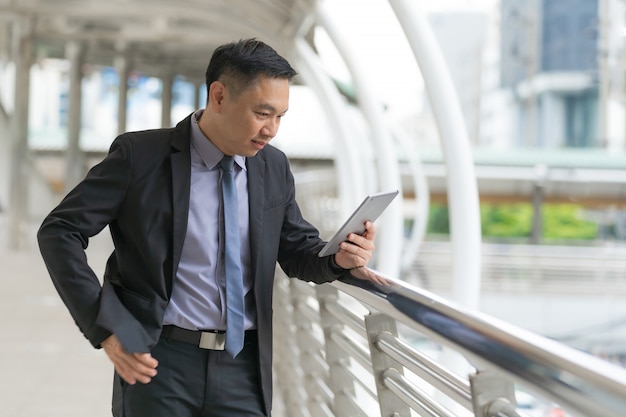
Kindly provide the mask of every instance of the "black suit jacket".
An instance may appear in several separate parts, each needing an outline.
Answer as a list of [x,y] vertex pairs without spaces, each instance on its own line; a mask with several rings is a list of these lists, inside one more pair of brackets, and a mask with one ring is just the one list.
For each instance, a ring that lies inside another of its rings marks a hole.
[[[90,170],[85,179],[71,191],[45,219],[38,233],[39,246],[53,283],[83,334],[97,347],[112,333],[117,335],[125,349],[131,352],[149,352],[159,339],[164,312],[169,300],[186,232],[189,204],[191,167],[190,162],[190,115],[174,128],[125,133],[114,141],[106,158]],[[293,179],[286,156],[272,146],[267,146],[254,157],[247,158],[249,199],[251,264],[256,299],[261,379],[267,413],[271,409],[272,385],[272,296],[276,260],[288,276],[319,283],[332,281],[338,277],[327,258],[319,258],[317,254],[323,245],[316,228],[303,219],[295,199]],[[90,238],[109,225],[115,249],[108,261],[102,285],[88,264],[84,251]]]

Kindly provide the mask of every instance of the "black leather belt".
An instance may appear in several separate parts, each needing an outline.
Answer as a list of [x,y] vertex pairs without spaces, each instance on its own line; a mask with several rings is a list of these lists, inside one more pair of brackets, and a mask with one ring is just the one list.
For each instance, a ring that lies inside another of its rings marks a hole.
[[165,325],[162,330],[161,337],[168,338],[179,341],[195,345],[203,349],[216,350],[225,350],[225,331],[217,330],[213,330],[195,331],[181,328],[171,325]]
[[[203,349],[214,350],[225,350],[225,331],[221,330],[196,330],[196,331],[185,329],[172,325],[164,325],[162,330],[161,337],[191,344]],[[246,330],[245,335],[247,341],[252,336],[256,336],[256,329],[249,330]]]

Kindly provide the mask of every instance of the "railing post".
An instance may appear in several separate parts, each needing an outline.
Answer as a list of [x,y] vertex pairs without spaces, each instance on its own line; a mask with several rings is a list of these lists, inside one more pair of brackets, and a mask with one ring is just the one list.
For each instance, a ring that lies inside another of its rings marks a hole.
[[396,324],[395,320],[383,314],[371,314],[365,317],[365,323],[370,350],[372,366],[372,370],[375,380],[381,416],[410,417],[411,413],[407,404],[401,400],[392,392],[386,387],[383,381],[383,373],[389,369],[395,369],[402,374],[403,372],[403,366],[397,361],[377,348],[377,340],[379,335],[384,332],[390,333],[394,336],[398,335]]
[[479,371],[469,376],[471,389],[473,409],[476,417],[496,417],[500,416],[515,417],[520,417],[515,408],[516,403],[514,387],[513,383],[491,371]]
[[334,341],[332,336],[333,332],[341,332],[336,329],[344,327],[326,308],[327,304],[338,303],[338,290],[330,285],[324,284],[316,287],[316,291],[318,298],[321,321],[321,325],[324,333],[325,341],[326,360],[329,366],[329,387],[334,394],[333,411],[337,417],[349,417],[361,414],[359,410],[355,408],[353,400],[355,397],[355,390],[353,378],[348,369],[350,359],[348,354]]
[[[304,390],[306,399],[302,404],[313,417],[325,416],[332,396],[325,391],[327,376],[326,369],[321,367],[316,358],[322,355],[320,351],[324,342],[315,337],[313,323],[317,319],[311,316],[313,311],[306,301],[313,295],[303,290],[310,284],[291,278],[290,282],[293,304],[294,323],[296,327],[295,341],[299,354],[299,363],[293,367],[298,366],[301,374],[299,380],[301,384],[300,389]],[[316,310],[314,314],[320,322],[319,314]]]
[[289,416],[308,416],[302,412],[306,409],[306,396],[303,392],[303,378],[299,359],[300,355],[296,335],[297,331],[294,314],[297,296],[293,294],[296,290],[292,289],[290,280],[286,278],[276,279],[274,289],[275,293],[274,299],[283,301],[274,303],[275,312],[274,335],[274,355],[280,359],[274,361],[277,386],[280,390],[285,408],[285,414]]

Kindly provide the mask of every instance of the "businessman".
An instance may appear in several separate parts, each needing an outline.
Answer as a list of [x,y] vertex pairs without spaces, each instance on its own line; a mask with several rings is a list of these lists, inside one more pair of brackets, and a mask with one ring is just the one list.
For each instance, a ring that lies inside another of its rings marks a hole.
[[[289,86],[296,72],[273,48],[253,38],[222,45],[214,51],[206,72],[207,106],[190,115],[173,128],[124,133],[114,140],[109,152],[44,220],[38,233],[39,247],[56,289],[85,337],[97,348],[103,348],[114,365],[113,415],[117,417],[182,417],[271,416],[272,382],[272,292],[276,261],[288,276],[318,283],[331,282],[352,269],[366,266],[374,250],[375,227],[368,221],[364,235],[349,235],[337,254],[320,258],[317,254],[324,245],[316,228],[303,219],[296,202],[293,178],[286,155],[269,145],[288,109]],[[101,283],[88,264],[85,253],[90,238],[108,226],[114,245]]]

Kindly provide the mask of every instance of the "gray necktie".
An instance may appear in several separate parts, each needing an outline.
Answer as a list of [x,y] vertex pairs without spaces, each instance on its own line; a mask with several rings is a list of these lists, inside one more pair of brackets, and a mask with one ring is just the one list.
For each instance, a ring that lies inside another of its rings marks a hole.
[[224,218],[224,243],[222,247],[224,251],[224,261],[226,288],[226,336],[225,349],[234,357],[242,350],[244,341],[244,305],[243,282],[241,265],[238,208],[238,201],[234,175],[234,161],[232,156],[224,156],[220,163],[220,167],[222,171],[222,199]]

